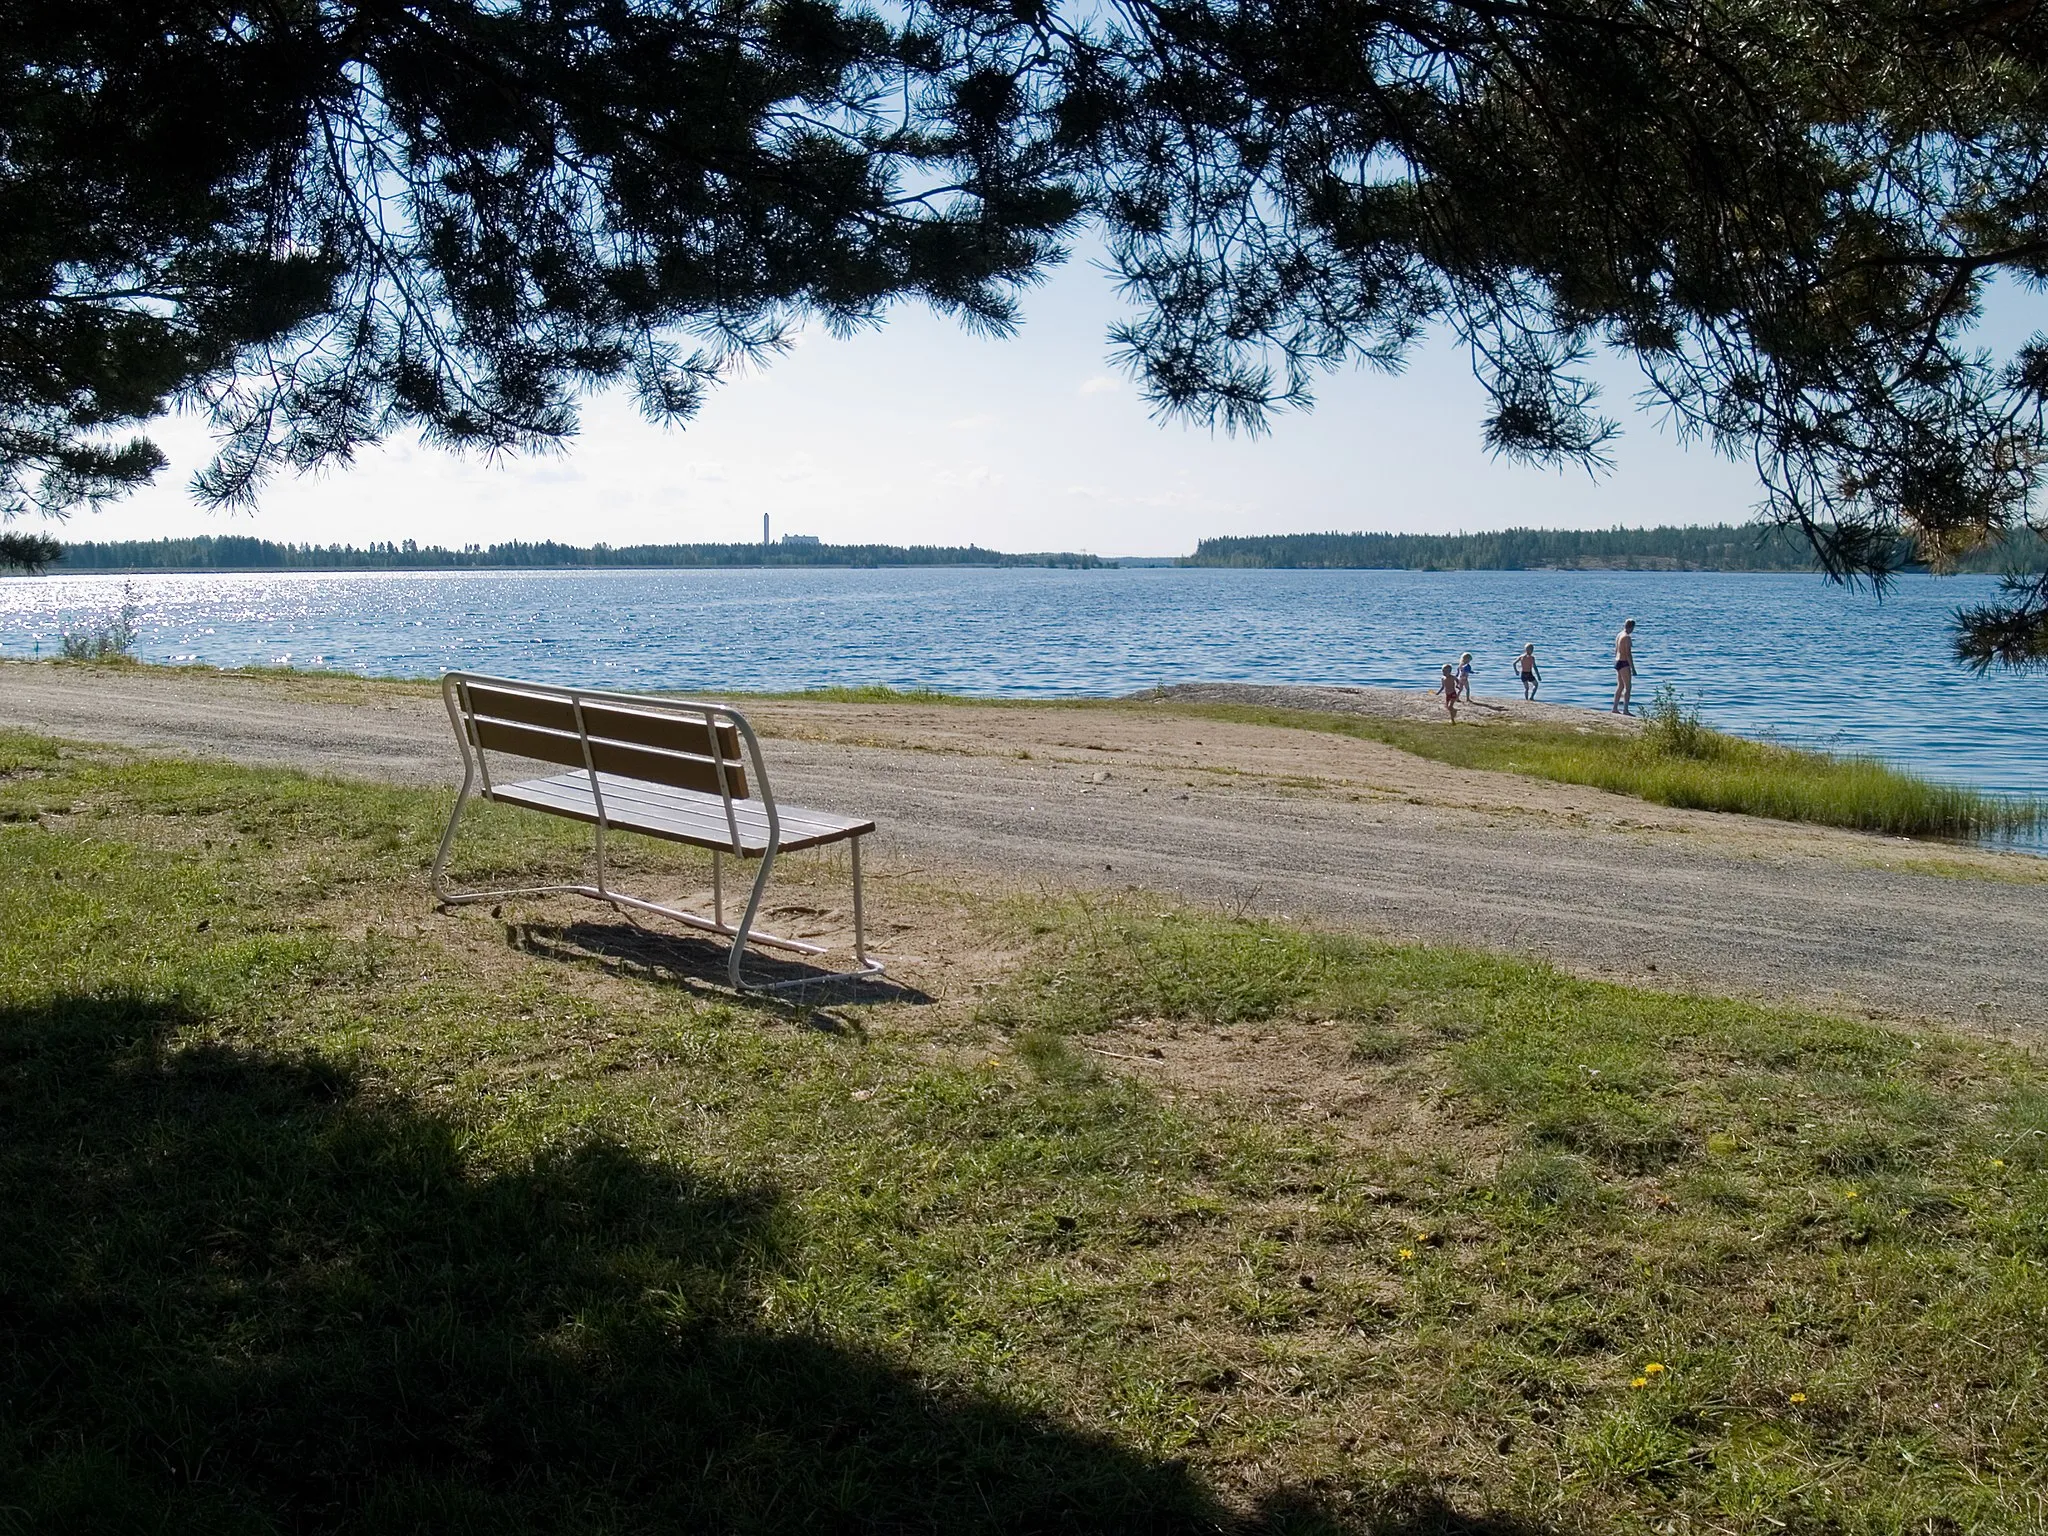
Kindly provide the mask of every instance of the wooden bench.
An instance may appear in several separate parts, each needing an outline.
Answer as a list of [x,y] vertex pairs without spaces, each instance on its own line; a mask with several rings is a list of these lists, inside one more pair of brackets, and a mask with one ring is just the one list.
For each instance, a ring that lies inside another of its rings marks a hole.
[[[443,678],[444,701],[463,756],[464,781],[432,869],[436,898],[450,905],[565,892],[667,917],[686,926],[731,937],[728,973],[735,989],[745,989],[741,968],[747,943],[810,955],[827,953],[823,946],[761,932],[754,927],[777,854],[846,840],[850,847],[856,975],[878,975],[884,968],[865,954],[860,839],[875,830],[874,821],[779,805],[773,796],[757,736],[743,715],[729,706],[563,687],[454,671]],[[447,883],[447,865],[463,810],[471,795],[581,821],[595,828],[596,884],[570,883],[515,889],[455,891]],[[708,849],[713,855],[713,909],[710,917],[621,893],[607,879],[605,836],[608,830],[630,831]],[[725,922],[722,862],[725,855],[761,861],[738,925]],[[488,753],[571,767],[572,771],[503,783],[494,778]]]

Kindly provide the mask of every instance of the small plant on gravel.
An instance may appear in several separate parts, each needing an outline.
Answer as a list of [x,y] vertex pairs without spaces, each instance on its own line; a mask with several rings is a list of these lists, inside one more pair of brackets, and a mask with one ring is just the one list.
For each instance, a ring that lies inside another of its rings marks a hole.
[[65,660],[99,662],[134,660],[134,647],[138,638],[136,623],[139,613],[132,582],[124,583],[122,605],[117,615],[109,621],[81,631],[64,631],[60,637],[60,653]]

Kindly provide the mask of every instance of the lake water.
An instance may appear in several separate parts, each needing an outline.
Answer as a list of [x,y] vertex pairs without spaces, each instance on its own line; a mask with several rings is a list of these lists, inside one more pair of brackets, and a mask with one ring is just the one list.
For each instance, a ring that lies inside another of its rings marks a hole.
[[[1611,636],[1624,616],[1638,618],[1639,702],[1670,682],[1715,725],[1794,743],[1876,753],[1927,775],[2005,792],[2048,793],[2048,675],[1974,677],[1948,660],[1948,616],[1996,590],[1993,578],[1906,578],[1881,601],[1806,576],[1761,574],[1345,571],[1312,572],[1121,568],[1088,571],[931,568],[151,575],[132,578],[143,658],[228,665],[279,664],[419,677],[458,667],[605,686],[719,692],[875,684],[997,695],[1113,695],[1180,681],[1429,686],[1443,661],[1474,651],[1478,694],[1518,692],[1508,664],[1525,641],[1537,644],[1546,700],[1605,707],[1611,690]],[[0,581],[0,657],[52,653],[62,632],[106,620],[121,608],[123,577],[54,575]]]

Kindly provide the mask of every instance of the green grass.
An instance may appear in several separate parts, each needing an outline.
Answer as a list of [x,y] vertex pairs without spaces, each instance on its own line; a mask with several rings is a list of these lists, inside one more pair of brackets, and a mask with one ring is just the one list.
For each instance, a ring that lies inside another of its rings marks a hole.
[[[1187,1123],[1127,1086],[1059,1086],[789,1025],[787,1017],[514,955],[458,957],[418,928],[428,913],[418,877],[442,797],[185,764],[106,765],[14,739],[0,760],[0,1257],[0,1530],[462,1530],[1199,1528],[1215,1501],[1182,1466],[1054,1411],[1060,1390],[1014,1365],[1084,1298],[1061,1223],[1169,1210],[1201,1153]],[[565,854],[547,822],[484,817],[471,862],[509,871]]]
[[1597,788],[1679,808],[1729,812],[1912,837],[1993,838],[2032,831],[2048,820],[2048,809],[2038,800],[2008,798],[1923,779],[1872,758],[1828,754],[1763,743],[1706,728],[1669,699],[1650,715],[1644,731],[1626,734],[1582,727],[1520,723],[1456,726],[1233,705],[1147,705],[1226,721],[1322,731],[1386,744],[1422,757],[1467,768],[1512,772]]
[[[1301,1109],[1271,1117],[1272,1157],[1299,1159],[1286,1175],[1246,1167],[1245,1195],[1299,1191],[1269,1270],[1323,1277],[1272,1335],[1328,1413],[1383,1392],[1422,1443],[1464,1447],[1458,1471],[1486,1491],[1484,1507],[1568,1529],[1884,1531],[2040,1529],[2047,1464],[2041,1326],[2048,1313],[2048,1098],[2037,1055],[1944,1036],[1915,1037],[1850,1021],[1572,980],[1543,968],[1451,950],[1399,948],[1124,905],[1019,908],[1016,921],[1039,935],[1039,961],[983,1006],[991,1024],[1081,1044],[1113,1028],[1164,1041],[1223,1030],[1246,1053],[1266,1036],[1291,1056],[1319,1037],[1327,1072],[1301,1083],[1303,1100],[1363,1080],[1364,1115],[1393,1127],[1377,1138],[1319,1132]],[[1339,1439],[1316,1474],[1340,1480],[1352,1454]]]
[[[2039,1334],[2048,1311],[2048,1079],[2027,1051],[1707,999],[1642,993],[1454,950],[1394,948],[1150,906],[1047,900],[988,910],[991,943],[1021,957],[975,998],[840,1009],[835,1029],[536,944],[516,950],[488,915],[433,916],[422,883],[445,797],[212,765],[123,761],[0,736],[0,1531],[1091,1531],[1887,1532],[2039,1528],[2048,1437]],[[534,871],[573,857],[574,829],[483,809],[467,870]],[[507,913],[529,938],[549,923],[594,925],[587,907]]]

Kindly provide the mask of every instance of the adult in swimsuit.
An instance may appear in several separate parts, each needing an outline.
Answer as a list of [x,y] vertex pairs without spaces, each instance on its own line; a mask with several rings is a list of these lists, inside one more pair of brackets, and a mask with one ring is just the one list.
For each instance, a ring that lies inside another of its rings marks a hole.
[[1636,668],[1633,658],[1632,637],[1636,622],[1633,618],[1628,618],[1615,639],[1615,663],[1616,683],[1610,712],[1631,713],[1630,696]]

